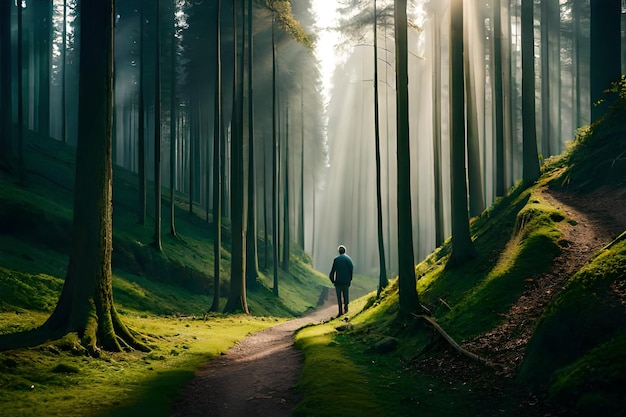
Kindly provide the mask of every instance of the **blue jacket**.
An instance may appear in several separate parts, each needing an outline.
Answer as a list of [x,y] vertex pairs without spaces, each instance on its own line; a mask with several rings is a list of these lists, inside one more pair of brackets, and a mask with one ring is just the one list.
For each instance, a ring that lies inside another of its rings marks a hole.
[[350,257],[344,253],[335,257],[333,263],[329,277],[331,281],[335,286],[340,285],[350,285],[352,279],[353,273],[353,263]]

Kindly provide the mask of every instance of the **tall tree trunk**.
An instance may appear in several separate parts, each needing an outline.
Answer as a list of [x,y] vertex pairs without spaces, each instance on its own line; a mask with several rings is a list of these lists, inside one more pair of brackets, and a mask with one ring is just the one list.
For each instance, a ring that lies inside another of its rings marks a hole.
[[591,109],[592,121],[596,120],[605,113],[611,103],[603,92],[611,86],[611,82],[618,82],[621,74],[621,63],[620,2],[616,0],[590,0],[591,10],[591,98],[592,107]]
[[239,56],[244,51],[239,51],[238,30],[237,18],[239,5],[239,0],[233,0],[233,28],[235,51],[233,65],[233,107],[231,149],[231,271],[229,297],[223,312],[230,312],[241,311],[247,314],[249,313],[247,304],[244,268],[245,263],[244,242],[244,180],[243,157],[243,138],[240,87],[241,78]]
[[0,170],[11,170],[13,149],[13,122],[12,115],[13,109],[12,76],[11,18],[11,6],[13,3],[9,1],[0,1],[0,55],[2,58],[2,65],[0,65]]
[[541,83],[541,108],[542,112],[541,127],[541,149],[544,159],[559,152],[560,132],[560,102],[561,98],[559,93],[560,79],[560,10],[558,0],[550,0],[541,2]]
[[17,11],[17,95],[17,130],[18,152],[18,161],[19,179],[22,185],[25,181],[24,140],[24,96],[23,69],[24,65],[23,60],[23,8],[21,4],[18,4]]
[[502,151],[502,163],[501,167],[502,171],[502,179],[503,191],[513,182],[508,175],[506,160],[507,150],[513,147],[514,137],[517,137],[516,128],[517,123],[516,92],[516,84],[514,78],[514,68],[512,55],[512,6],[511,4],[513,0],[505,0],[503,12],[505,16],[503,28],[504,35],[502,45],[503,54],[502,61],[503,72],[502,84],[504,123],[503,148]]
[[504,126],[504,114],[505,110],[504,103],[505,92],[503,88],[503,62],[502,51],[503,47],[502,36],[502,15],[501,0],[494,0],[493,7],[493,16],[494,20],[493,31],[493,63],[494,83],[493,94],[495,126],[494,138],[495,148],[495,190],[496,196],[502,196],[506,193],[505,180],[504,155],[504,145],[505,141]]
[[154,116],[154,166],[155,210],[155,228],[154,245],[159,252],[162,252],[161,226],[161,157],[161,112],[160,108],[161,94],[160,59],[161,50],[160,33],[160,23],[159,0],[156,0],[155,4],[156,10],[156,16],[155,20],[156,24],[155,37],[156,44],[155,65],[155,93]]
[[573,0],[572,3],[572,73],[572,126],[575,129],[580,126],[581,122],[580,107],[581,98],[580,83],[580,41],[581,37],[580,32],[581,6],[579,0]]
[[534,60],[534,35],[533,12],[533,0],[522,0],[521,19],[522,49],[522,109],[523,131],[523,183],[530,184],[539,179],[540,171],[537,148],[535,109],[535,83]]
[[451,173],[452,247],[451,254],[447,266],[453,267],[462,265],[474,257],[476,253],[471,239],[468,214],[468,202],[466,172],[465,115],[464,78],[463,51],[464,47],[463,40],[463,0],[453,0],[451,4],[450,63],[451,74],[450,89],[451,98],[450,103],[450,131]]
[[550,155],[550,108],[553,104],[550,99],[550,70],[549,66],[550,62],[549,55],[550,57],[549,38],[550,32],[549,27],[551,22],[549,17],[550,1],[545,0],[540,4],[541,16],[541,22],[540,29],[541,37],[540,41],[541,49],[540,59],[541,69],[541,135],[541,151],[545,157]]
[[550,0],[551,10],[551,15],[553,22],[550,26],[551,35],[550,38],[550,48],[552,52],[550,56],[551,86],[552,91],[551,95],[555,98],[555,103],[550,106],[550,119],[554,121],[551,125],[551,131],[550,135],[551,145],[551,153],[543,156],[545,158],[554,155],[560,154],[563,150],[561,137],[562,123],[562,116],[561,112],[562,102],[562,92],[561,35],[560,0]]
[[442,89],[441,72],[441,37],[439,17],[434,15],[432,24],[433,30],[433,80],[432,101],[433,111],[432,115],[433,119],[433,175],[434,181],[435,237],[435,246],[438,247],[443,243],[445,238],[444,231],[443,196],[443,190],[442,169],[441,165],[442,157],[441,144],[442,140],[441,125],[442,121],[441,106],[441,93]]
[[247,34],[248,52],[248,161],[248,187],[246,241],[246,284],[248,289],[255,289],[257,285],[257,278],[259,274],[258,267],[257,241],[256,186],[256,178],[254,137],[253,74],[253,0],[247,0],[248,10],[248,30]]
[[[175,218],[175,196],[177,169],[177,137],[178,133],[176,127],[177,123],[176,78],[176,23],[174,19],[173,33],[171,39],[170,75],[171,79],[170,100],[170,177],[170,234],[176,237]],[[189,191],[190,197],[190,213],[192,210],[192,193],[191,186]],[[191,150],[190,150],[190,163],[192,159]]]
[[406,315],[419,310],[419,300],[416,287],[412,221],[410,171],[411,166],[409,139],[408,79],[408,53],[406,0],[394,0],[396,75],[397,127],[397,183],[398,237],[399,293],[400,315]]
[[[474,69],[470,66],[469,55],[471,51],[469,47],[469,36],[464,35],[464,47],[468,52],[463,54],[463,59],[465,83],[464,88],[466,92],[466,96],[465,105],[466,109],[467,155],[467,170],[469,189],[469,210],[470,216],[478,216],[485,208],[481,170],[480,149],[479,124],[477,109],[477,97],[474,74]],[[464,33],[467,34],[467,29],[473,22],[464,25]],[[484,47],[481,52],[484,58]]]
[[267,170],[266,163],[267,165],[266,148],[267,146],[263,145],[263,217],[264,239],[264,256],[263,269],[267,270],[268,266],[269,250],[269,240],[268,215],[268,191],[267,174]]
[[102,348],[112,351],[120,351],[126,347],[134,347],[145,351],[149,349],[141,344],[121,320],[113,304],[111,262],[112,244],[112,135],[113,113],[113,32],[114,10],[113,0],[103,1],[86,0],[81,2],[81,29],[82,47],[80,52],[79,141],[77,145],[72,244],[67,275],[57,306],[51,316],[38,330],[25,334],[13,334],[9,339],[0,340],[0,349],[5,348],[20,338],[22,346],[60,337],[71,332],[76,332],[80,335],[82,345],[93,355],[98,355]]
[[138,217],[140,225],[145,225],[147,208],[146,187],[147,180],[146,175],[146,153],[145,122],[144,80],[145,69],[144,44],[145,39],[144,32],[144,20],[145,0],[141,0],[140,5],[140,47],[140,66],[139,71],[138,102],[138,171],[139,193]]
[[47,138],[50,134],[50,78],[51,42],[52,0],[40,0],[38,7],[37,31],[40,33],[36,48],[40,52],[38,53],[39,69],[38,73],[39,81],[38,110],[38,133]]
[[304,162],[305,156],[305,133],[304,122],[305,118],[304,107],[303,81],[301,78],[300,95],[300,119],[301,135],[300,158],[300,191],[299,198],[300,202],[299,206],[298,225],[298,241],[299,245],[303,250],[305,247],[305,195],[304,191],[305,183],[304,179],[305,177],[305,166]]
[[277,150],[278,146],[277,117],[277,65],[275,28],[276,24],[276,13],[272,11],[272,202],[271,206],[272,226],[273,273],[273,293],[277,298],[279,294],[278,287],[278,214],[277,194],[278,182],[277,169],[278,171]]
[[285,156],[284,168],[285,172],[284,176],[283,193],[283,258],[282,267],[284,271],[288,273],[290,269],[290,243],[291,239],[290,232],[290,204],[289,200],[290,196],[289,190],[290,186],[290,160],[289,137],[289,103],[287,103],[286,110]]
[[376,190],[377,212],[377,231],[379,259],[379,278],[377,296],[380,296],[381,291],[388,285],[386,266],[383,225],[382,198],[381,161],[380,148],[380,123],[379,106],[378,63],[377,14],[376,0],[374,0],[374,18],[373,27],[374,49],[374,104],[375,148]]
[[216,47],[215,74],[214,113],[213,154],[213,211],[212,218],[214,239],[213,244],[214,244],[213,299],[210,311],[219,311],[220,286],[221,244],[221,211],[222,207],[221,198],[222,194],[221,179],[221,151],[220,149],[222,133],[222,118],[221,57],[221,8],[222,0],[218,0],[215,25]]

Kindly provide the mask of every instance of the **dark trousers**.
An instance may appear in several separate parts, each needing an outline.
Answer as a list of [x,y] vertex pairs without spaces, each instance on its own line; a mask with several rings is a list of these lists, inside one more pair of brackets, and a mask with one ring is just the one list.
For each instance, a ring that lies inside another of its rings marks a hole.
[[336,292],[339,312],[339,315],[341,315],[348,312],[349,296],[349,285],[335,285]]

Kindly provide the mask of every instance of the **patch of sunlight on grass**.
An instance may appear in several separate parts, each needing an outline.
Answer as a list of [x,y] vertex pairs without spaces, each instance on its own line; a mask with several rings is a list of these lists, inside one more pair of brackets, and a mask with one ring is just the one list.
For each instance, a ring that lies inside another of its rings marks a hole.
[[307,393],[294,411],[294,416],[301,416],[332,417],[336,416],[349,417],[373,416],[386,415],[385,410],[379,407],[374,398],[373,387],[370,380],[364,376],[360,369],[344,353],[333,337],[334,329],[331,323],[302,329],[296,336],[296,344],[305,354],[304,370],[297,386],[298,391]]
[[[2,408],[0,414],[10,416],[44,416],[91,415],[123,417],[140,415],[169,416],[169,408],[186,382],[193,377],[195,370],[211,359],[226,351],[235,343],[248,335],[282,322],[272,318],[243,316],[211,316],[207,320],[188,318],[167,318],[151,317],[147,318],[124,316],[125,324],[143,335],[144,340],[152,349],[150,353],[132,352],[111,353],[102,359],[73,355],[66,342],[58,341],[30,349],[21,349],[0,353],[0,401]],[[0,333],[14,329],[17,324],[22,329],[35,327],[47,318],[47,314],[29,313],[18,315],[11,313],[0,313]]]

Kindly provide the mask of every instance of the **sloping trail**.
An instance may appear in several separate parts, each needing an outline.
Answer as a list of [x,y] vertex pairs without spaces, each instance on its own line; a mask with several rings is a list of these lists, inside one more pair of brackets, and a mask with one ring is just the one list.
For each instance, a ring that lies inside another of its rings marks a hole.
[[[562,236],[562,252],[555,260],[552,268],[542,275],[529,280],[527,289],[507,313],[501,325],[488,332],[462,343],[463,347],[488,359],[498,365],[494,371],[468,361],[452,351],[414,364],[413,369],[435,375],[443,380],[472,381],[480,387],[486,398],[498,396],[509,397],[513,395],[511,382],[523,360],[525,349],[532,335],[537,321],[546,306],[560,294],[569,278],[585,264],[598,251],[626,230],[626,211],[623,206],[626,199],[626,189],[601,190],[585,195],[556,191],[547,187],[540,190],[542,198],[565,213],[569,221],[560,222]],[[532,393],[517,399],[526,416],[566,415],[568,411],[552,410]],[[501,410],[493,410],[495,414]]]
[[293,347],[293,335],[296,330],[308,324],[321,322],[330,319],[337,311],[335,291],[329,291],[329,296],[324,305],[314,312],[304,317],[285,322],[247,337],[234,346],[224,355],[209,362],[197,372],[195,377],[184,390],[182,395],[171,411],[171,417],[197,417],[201,416],[222,417],[275,417],[290,416],[299,399],[294,389],[302,368],[302,353]]

